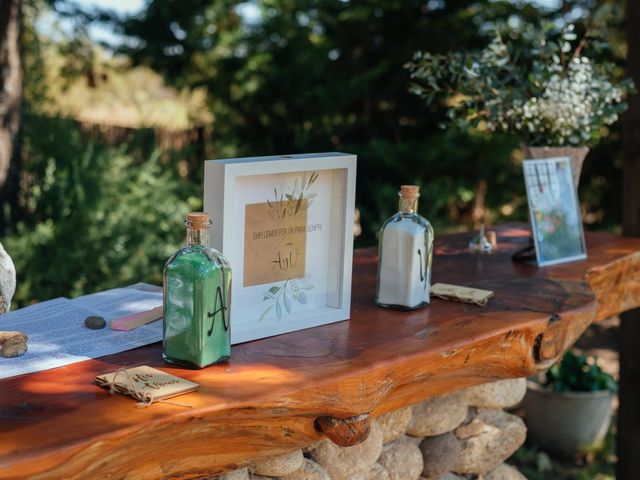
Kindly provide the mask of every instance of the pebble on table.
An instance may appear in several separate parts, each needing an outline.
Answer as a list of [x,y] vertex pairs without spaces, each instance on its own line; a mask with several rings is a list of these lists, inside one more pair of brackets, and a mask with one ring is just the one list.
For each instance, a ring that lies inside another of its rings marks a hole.
[[103,317],[94,315],[93,315],[86,318],[84,323],[87,328],[96,330],[104,328],[106,325],[106,321]]

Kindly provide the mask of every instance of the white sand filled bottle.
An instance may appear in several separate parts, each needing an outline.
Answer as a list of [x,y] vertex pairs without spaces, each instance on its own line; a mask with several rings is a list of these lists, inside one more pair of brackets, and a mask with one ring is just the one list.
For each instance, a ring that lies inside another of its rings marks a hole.
[[418,199],[420,195],[418,186],[402,185],[399,194],[399,211],[384,223],[380,232],[376,302],[379,306],[391,308],[414,309],[426,306],[429,302],[430,293],[432,250],[434,233],[431,225],[425,218],[417,214]]

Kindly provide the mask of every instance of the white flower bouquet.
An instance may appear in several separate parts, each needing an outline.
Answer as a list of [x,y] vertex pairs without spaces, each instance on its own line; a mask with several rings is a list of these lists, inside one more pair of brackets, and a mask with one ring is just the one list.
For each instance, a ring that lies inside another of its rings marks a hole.
[[407,64],[413,82],[412,91],[431,103],[442,94],[447,97],[447,112],[451,121],[464,128],[472,127],[493,132],[505,132],[519,135],[524,143],[533,146],[592,146],[608,133],[607,127],[616,121],[627,106],[623,99],[632,85],[630,80],[623,80],[615,84],[613,78],[616,67],[612,62],[595,62],[584,53],[590,39],[596,46],[592,53],[600,58],[608,45],[592,30],[586,31],[579,42],[573,24],[559,30],[553,23],[538,26],[527,25],[518,30],[510,29],[505,25],[494,28],[492,39],[486,48],[478,52],[453,52],[445,54],[416,53],[412,62]]

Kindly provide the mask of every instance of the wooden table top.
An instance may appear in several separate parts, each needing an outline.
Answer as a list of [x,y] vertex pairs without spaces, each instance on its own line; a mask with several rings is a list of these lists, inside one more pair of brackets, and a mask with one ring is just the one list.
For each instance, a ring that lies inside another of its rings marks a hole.
[[[433,282],[446,282],[493,290],[497,293],[484,308],[436,299],[427,308],[408,312],[380,309],[373,304],[377,258],[375,249],[360,250],[355,253],[351,320],[234,346],[230,363],[197,371],[164,365],[159,344],[51,370],[0,380],[0,478],[203,478],[251,459],[301,447],[323,438],[313,423],[320,416],[341,418],[370,413],[374,416],[435,395],[491,380],[527,376],[549,367],[578,337],[591,322],[640,305],[640,240],[599,233],[587,233],[588,260],[545,268],[511,261],[512,252],[527,243],[528,229],[515,225],[498,229],[499,250],[489,256],[466,251],[469,233],[437,237],[434,252]],[[193,408],[162,404],[137,409],[133,400],[109,393],[91,383],[96,375],[143,363],[200,383],[201,390],[175,399]]]

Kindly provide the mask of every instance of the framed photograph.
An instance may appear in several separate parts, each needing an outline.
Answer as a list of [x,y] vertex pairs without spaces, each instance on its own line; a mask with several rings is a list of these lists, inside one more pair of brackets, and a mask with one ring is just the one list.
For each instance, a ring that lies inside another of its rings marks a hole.
[[211,244],[227,258],[232,267],[231,340],[233,344],[348,319],[350,313],[356,166],[356,156],[343,153],[310,154],[212,160],[205,162],[204,209],[212,218]]
[[523,165],[524,175],[537,263],[541,266],[551,265],[586,259],[586,248],[577,193],[573,178],[570,157],[559,157],[539,160],[524,160]]

